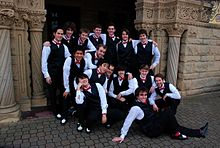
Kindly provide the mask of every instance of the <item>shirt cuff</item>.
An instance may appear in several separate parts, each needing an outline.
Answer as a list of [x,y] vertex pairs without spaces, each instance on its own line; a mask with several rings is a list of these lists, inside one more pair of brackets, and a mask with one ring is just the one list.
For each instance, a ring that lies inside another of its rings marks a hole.
[[119,137],[124,139],[125,137],[125,135],[124,134],[120,134],[122,135]]
[[107,114],[107,109],[102,109],[102,114]]

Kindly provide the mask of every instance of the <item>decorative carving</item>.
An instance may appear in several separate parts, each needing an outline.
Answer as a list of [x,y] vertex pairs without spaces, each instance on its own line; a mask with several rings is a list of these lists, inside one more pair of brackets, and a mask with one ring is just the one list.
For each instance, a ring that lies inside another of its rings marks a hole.
[[39,4],[38,0],[29,0],[30,5],[32,8],[36,8],[40,5]]
[[0,25],[7,26],[11,26],[14,20],[14,10],[10,9],[1,9],[0,12]]
[[176,24],[172,25],[171,25],[167,27],[165,27],[165,31],[166,29],[170,37],[171,36],[179,36],[179,38],[186,29],[186,27],[182,25]]
[[32,29],[42,29],[46,20],[46,17],[44,16],[30,16],[29,27]]
[[196,20],[194,21],[198,20],[199,16],[199,12],[200,12],[198,8],[195,8],[183,6],[178,6],[178,19],[191,20]]

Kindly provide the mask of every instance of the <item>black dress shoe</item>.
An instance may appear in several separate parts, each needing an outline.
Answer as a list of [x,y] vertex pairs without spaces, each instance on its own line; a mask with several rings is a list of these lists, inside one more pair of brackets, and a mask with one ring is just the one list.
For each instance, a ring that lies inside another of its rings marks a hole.
[[188,138],[189,137],[185,135],[180,133],[181,132],[176,132],[176,133],[171,135],[172,140],[173,139],[182,140],[187,140]]
[[205,137],[204,138],[207,136],[208,132],[208,122],[204,125],[206,126],[201,127],[200,130],[201,137]]

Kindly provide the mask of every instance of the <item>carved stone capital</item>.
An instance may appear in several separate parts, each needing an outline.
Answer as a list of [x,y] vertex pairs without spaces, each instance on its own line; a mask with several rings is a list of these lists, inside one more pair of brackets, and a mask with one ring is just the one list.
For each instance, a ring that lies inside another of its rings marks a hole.
[[46,21],[46,17],[44,16],[30,16],[29,27],[30,27],[30,31],[42,31],[42,29],[44,25],[44,24]]
[[186,29],[187,31],[187,28],[185,26],[177,24],[173,24],[175,25],[172,25],[165,27],[165,29],[168,33],[169,36],[172,36],[181,37],[181,36]]
[[13,24],[15,15],[14,10],[10,9],[1,9],[0,12],[0,25],[5,26],[11,26]]

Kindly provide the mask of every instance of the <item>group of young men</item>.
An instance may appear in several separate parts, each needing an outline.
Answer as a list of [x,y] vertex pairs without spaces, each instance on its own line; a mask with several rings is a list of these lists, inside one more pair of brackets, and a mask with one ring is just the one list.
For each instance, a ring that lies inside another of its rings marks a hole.
[[75,24],[67,21],[64,28],[57,27],[53,32],[54,38],[51,42],[45,42],[42,53],[42,71],[48,87],[49,96],[53,113],[63,126],[67,121],[69,110],[76,112],[78,118],[77,131],[81,131],[85,130],[89,134],[97,122],[101,123],[108,128],[118,121],[125,120],[124,124],[121,131],[121,136],[113,138],[113,142],[122,142],[127,134],[129,128],[134,120],[139,120],[138,122],[143,132],[150,137],[158,137],[162,132],[167,132],[172,135],[172,138],[185,140],[188,136],[201,137],[205,137],[207,133],[208,124],[201,128],[195,130],[184,128],[177,123],[175,116],[181,97],[176,87],[169,83],[165,82],[164,76],[161,74],[154,75],[153,70],[159,62],[160,58],[160,53],[155,42],[147,38],[147,32],[142,29],[139,32],[139,40],[134,40],[129,37],[129,32],[126,28],[121,30],[121,38],[115,36],[115,25],[112,23],[108,25],[107,34],[102,34],[102,27],[99,25],[94,26],[93,33],[89,33],[88,29],[81,28],[78,37],[72,36],[76,29]]

